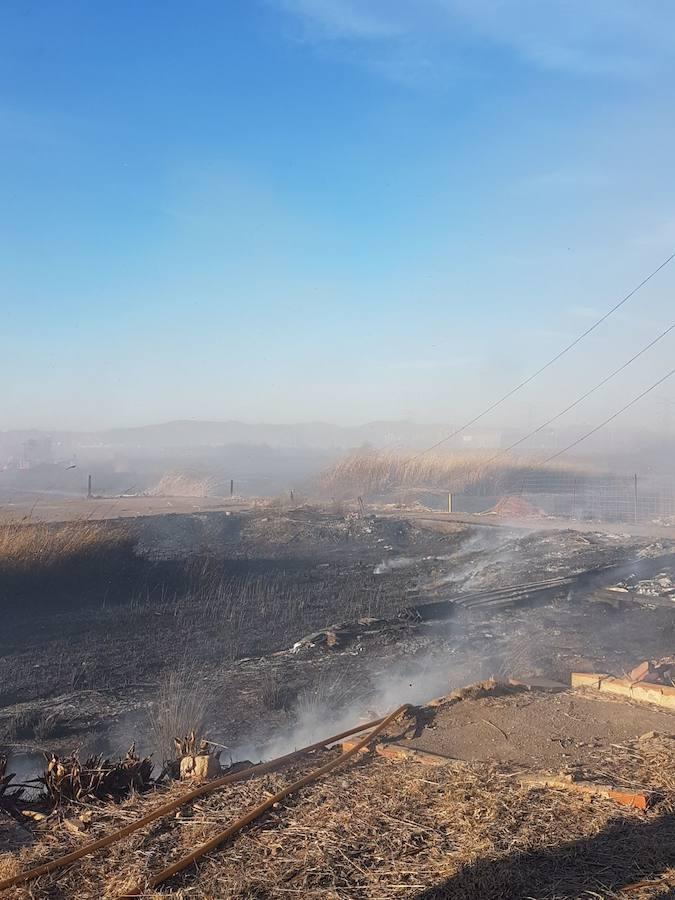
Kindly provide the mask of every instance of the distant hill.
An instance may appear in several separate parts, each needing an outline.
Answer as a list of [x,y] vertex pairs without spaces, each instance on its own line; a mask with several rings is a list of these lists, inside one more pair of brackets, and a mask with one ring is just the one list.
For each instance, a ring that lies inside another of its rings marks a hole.
[[17,451],[24,442],[48,435],[55,446],[67,446],[73,449],[106,445],[129,451],[135,449],[150,450],[215,447],[230,445],[264,445],[276,448],[335,449],[349,449],[367,444],[379,447],[415,447],[440,438],[447,431],[448,425],[420,425],[407,421],[389,421],[373,422],[353,427],[317,422],[282,424],[253,424],[235,420],[217,421],[178,420],[159,424],[89,432],[47,431],[12,431],[0,432],[0,449]]

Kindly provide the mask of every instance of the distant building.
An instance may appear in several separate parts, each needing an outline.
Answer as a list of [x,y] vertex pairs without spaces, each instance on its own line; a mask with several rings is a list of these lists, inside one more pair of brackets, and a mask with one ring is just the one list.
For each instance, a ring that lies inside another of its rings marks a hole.
[[19,460],[19,468],[24,469],[29,469],[41,464],[47,463],[51,463],[53,459],[52,444],[51,438],[46,437],[28,439],[22,443],[22,451]]
[[488,430],[471,432],[462,434],[461,439],[461,446],[467,449],[486,449],[499,448],[502,440],[502,431],[496,430]]

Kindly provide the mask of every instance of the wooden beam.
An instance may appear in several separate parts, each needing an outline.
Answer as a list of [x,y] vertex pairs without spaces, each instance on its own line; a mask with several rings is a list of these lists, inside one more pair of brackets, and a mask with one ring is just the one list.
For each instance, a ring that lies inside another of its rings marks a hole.
[[[412,760],[426,765],[443,766],[458,764],[459,760],[431,752],[418,750],[413,748],[405,747],[399,744],[387,744],[379,743],[363,752],[373,749],[375,753],[381,757],[398,761]],[[342,750],[346,751],[353,748],[357,741],[350,739],[341,743]]]
[[528,789],[546,789],[565,790],[610,800],[619,804],[646,811],[655,800],[657,795],[653,792],[620,790],[608,784],[584,781],[575,781],[562,776],[540,775],[535,774],[522,776],[519,782]]

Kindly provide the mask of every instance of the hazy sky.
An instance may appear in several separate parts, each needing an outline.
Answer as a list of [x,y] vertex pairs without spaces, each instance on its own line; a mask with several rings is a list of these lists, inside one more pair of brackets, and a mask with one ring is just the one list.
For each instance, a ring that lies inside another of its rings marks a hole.
[[[193,417],[274,421],[320,419],[344,423],[394,417],[456,422],[529,373],[630,289],[675,249],[675,4],[668,0],[121,0],[113,2],[4,0],[0,14],[0,298],[2,309],[0,427],[94,427]],[[675,262],[603,328],[485,423],[531,422],[575,396],[675,320]],[[673,367],[675,332],[568,421],[592,423]],[[658,420],[661,398],[675,398],[673,382],[641,405],[640,418]]]

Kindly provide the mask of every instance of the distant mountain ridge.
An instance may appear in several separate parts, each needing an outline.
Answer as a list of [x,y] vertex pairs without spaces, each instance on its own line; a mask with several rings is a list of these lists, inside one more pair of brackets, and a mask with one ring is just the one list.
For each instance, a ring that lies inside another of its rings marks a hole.
[[380,447],[415,447],[440,438],[448,429],[448,425],[419,425],[409,421],[377,421],[355,426],[343,426],[320,422],[310,422],[285,424],[249,423],[236,420],[216,421],[177,420],[164,423],[87,432],[71,431],[0,431],[0,446],[10,443],[17,445],[29,440],[50,437],[53,441],[75,447],[106,445],[126,450],[155,448],[174,449],[193,447],[213,447],[236,444],[243,445],[264,445],[287,448],[348,449],[368,444]]

